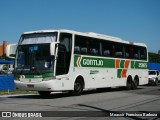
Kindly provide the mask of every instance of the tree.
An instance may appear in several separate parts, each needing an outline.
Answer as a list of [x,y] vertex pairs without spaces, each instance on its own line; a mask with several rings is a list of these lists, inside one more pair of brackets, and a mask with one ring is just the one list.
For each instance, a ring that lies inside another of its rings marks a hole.
[[156,53],[149,52],[148,54],[149,58],[149,62],[153,62],[160,63],[160,55]]

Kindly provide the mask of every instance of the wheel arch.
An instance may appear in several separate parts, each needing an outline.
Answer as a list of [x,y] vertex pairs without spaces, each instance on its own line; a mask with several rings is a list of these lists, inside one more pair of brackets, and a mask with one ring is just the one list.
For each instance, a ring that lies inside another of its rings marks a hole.
[[126,83],[127,82],[132,82],[133,80],[132,76],[130,75],[128,75]]

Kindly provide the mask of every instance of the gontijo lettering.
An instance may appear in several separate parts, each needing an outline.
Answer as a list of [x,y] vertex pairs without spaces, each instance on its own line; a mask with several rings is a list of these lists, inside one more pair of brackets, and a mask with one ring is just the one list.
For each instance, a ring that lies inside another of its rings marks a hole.
[[103,60],[99,60],[87,59],[83,59],[83,65],[88,65],[99,66],[103,66]]

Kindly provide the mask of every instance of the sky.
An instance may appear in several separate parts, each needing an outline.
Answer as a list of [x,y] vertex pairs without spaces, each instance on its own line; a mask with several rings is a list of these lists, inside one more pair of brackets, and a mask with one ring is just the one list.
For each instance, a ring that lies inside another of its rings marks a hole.
[[0,0],[0,45],[5,40],[11,43],[17,43],[19,39],[21,34],[24,32],[37,30],[58,29],[66,29],[78,31],[83,32],[94,32],[107,35],[118,37],[124,40],[135,42],[145,43],[148,47],[148,51],[157,53],[160,48],[160,0]]

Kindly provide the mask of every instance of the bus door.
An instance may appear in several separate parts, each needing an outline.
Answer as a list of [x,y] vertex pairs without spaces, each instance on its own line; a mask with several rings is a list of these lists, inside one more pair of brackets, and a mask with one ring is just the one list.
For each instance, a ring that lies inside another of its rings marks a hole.
[[70,64],[71,58],[72,42],[72,35],[67,33],[61,33],[60,36],[60,44],[58,46],[58,51],[56,70],[56,75],[63,75],[68,73],[69,71]]

